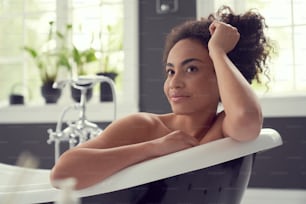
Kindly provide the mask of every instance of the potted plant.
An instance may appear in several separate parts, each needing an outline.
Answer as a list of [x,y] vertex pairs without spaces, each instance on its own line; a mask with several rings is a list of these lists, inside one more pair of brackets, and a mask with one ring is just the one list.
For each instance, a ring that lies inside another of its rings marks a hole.
[[[88,74],[86,72],[85,65],[95,61],[97,61],[96,52],[93,48],[89,48],[84,50],[79,50],[73,43],[69,43],[67,37],[71,36],[71,32],[73,27],[72,24],[67,24],[63,33],[59,31],[56,31],[56,36],[58,40],[59,44],[56,54],[57,58],[58,58],[57,65],[66,67],[70,74],[72,78],[75,74],[79,76]],[[80,101],[80,90],[71,87],[71,95],[74,100],[78,102]],[[92,96],[92,89],[88,89],[86,95],[86,99],[89,100]],[[75,72],[76,70],[76,73],[72,73]]]
[[[76,46],[72,45],[72,57],[71,57],[74,64],[75,67],[76,65],[76,71],[78,76],[86,75],[87,74],[85,66],[90,63],[95,62],[98,60],[96,56],[96,53],[97,51],[91,47],[82,51],[78,49],[77,48]],[[71,95],[72,97],[75,101],[79,102],[80,100],[81,91],[72,87],[71,88]],[[92,88],[88,88],[86,94],[86,100],[90,100],[92,96],[92,92],[93,92]],[[87,84],[83,84],[82,86],[89,86]]]
[[59,64],[63,66],[66,66],[71,73],[72,75],[74,70],[72,70],[74,65],[75,66],[77,73],[75,74],[80,75],[86,75],[85,65],[89,63],[97,61],[96,53],[97,51],[91,47],[87,49],[83,50],[79,50],[73,43],[69,43],[67,39],[67,37],[71,35],[72,28],[72,24],[67,24],[66,26],[65,33],[61,33],[60,31],[56,31],[56,35],[59,40],[60,44],[57,54],[59,59]]
[[12,87],[10,92],[9,99],[9,104],[12,105],[20,105],[24,104],[24,95],[20,93],[16,92],[17,88],[23,88],[23,84],[21,83],[15,83]]
[[[86,75],[85,65],[89,63],[97,61],[96,52],[97,51],[92,48],[90,48],[83,51],[78,50],[75,46],[73,46],[72,53],[72,58],[74,63],[76,67],[78,77],[79,76]],[[80,97],[81,91],[72,87],[71,86],[71,91],[72,97],[74,100],[79,102],[80,101]],[[89,100],[92,96],[92,88],[88,88],[86,94],[86,99]],[[87,86],[86,84],[82,86]]]
[[[49,24],[49,29],[48,38],[46,44],[52,44],[51,42],[56,40],[56,47],[52,47],[45,50],[39,50],[29,46],[24,46],[24,50],[30,54],[34,61],[40,73],[40,77],[42,81],[42,93],[44,97],[47,97],[46,100],[47,103],[53,103],[57,101],[57,99],[49,99],[48,96],[53,95],[47,92],[51,91],[55,93],[60,94],[61,90],[55,89],[52,88],[52,85],[55,81],[60,67],[65,67],[70,74],[70,77],[73,77],[74,72],[76,68],[77,75],[86,75],[85,65],[98,60],[96,56],[96,50],[90,47],[90,48],[84,50],[80,50],[72,43],[70,43],[68,39],[71,34],[72,28],[72,24],[67,24],[63,32],[59,31],[54,28],[54,23],[52,20]],[[80,101],[80,91],[72,88],[72,98],[76,101]],[[87,101],[91,98],[92,94],[92,90],[88,90],[87,95]]]
[[[56,103],[61,95],[61,90],[59,89],[54,89],[52,86],[55,81],[56,80],[59,69],[59,63],[55,61],[57,60],[56,53],[54,49],[49,49],[47,45],[47,49],[43,50],[35,49],[34,47],[28,46],[24,46],[23,48],[32,58],[35,64],[39,71],[41,82],[42,80],[41,93],[44,98],[46,103]],[[53,22],[49,22],[49,31],[47,40],[46,44],[48,44],[52,41],[54,36],[53,33]]]
[[[113,25],[108,25],[106,30],[107,34],[106,40],[104,44],[102,44],[101,53],[102,57],[101,58],[101,63],[102,71],[97,73],[97,75],[101,75],[106,76],[113,80],[115,82],[116,78],[118,75],[116,64],[112,64],[111,61],[112,58],[116,59],[118,58],[118,54],[122,54],[123,50],[122,33],[119,33],[119,26],[123,26],[118,23]],[[101,82],[100,87],[100,100],[101,102],[106,101],[112,101],[113,99],[112,92],[111,88],[109,84],[105,82]],[[114,60],[112,61],[116,61],[118,60]]]

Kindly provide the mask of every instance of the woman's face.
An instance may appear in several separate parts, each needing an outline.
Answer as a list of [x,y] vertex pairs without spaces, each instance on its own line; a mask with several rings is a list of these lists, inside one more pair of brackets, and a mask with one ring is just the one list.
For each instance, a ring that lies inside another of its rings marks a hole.
[[164,86],[164,92],[166,95],[174,113],[179,114],[188,114],[205,112],[210,111],[215,111],[219,100],[219,95],[216,77],[213,66],[213,64],[209,56],[208,51],[199,41],[191,39],[183,39],[176,43],[170,51],[166,62],[165,69],[167,77]]

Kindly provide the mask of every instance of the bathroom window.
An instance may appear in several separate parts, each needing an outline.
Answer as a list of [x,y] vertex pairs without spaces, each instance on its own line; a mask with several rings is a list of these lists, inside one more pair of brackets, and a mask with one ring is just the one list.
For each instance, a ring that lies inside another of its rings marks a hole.
[[228,5],[232,7],[235,12],[243,12],[249,9],[256,8],[264,16],[269,27],[268,34],[275,42],[277,46],[277,55],[273,57],[269,66],[271,70],[271,81],[269,84],[270,90],[267,92],[265,87],[254,86],[259,93],[270,96],[283,95],[305,95],[306,91],[306,62],[304,58],[306,47],[306,38],[304,37],[306,32],[306,15],[304,11],[306,10],[306,1],[300,0],[281,0],[277,1],[261,0],[217,0],[213,1],[205,0],[198,0],[197,16],[205,16],[218,8],[222,5]]
[[[137,0],[71,0],[65,1],[59,0],[55,1],[51,0],[5,0],[0,2],[0,27],[1,31],[0,36],[0,104],[2,108],[8,106],[9,93],[19,93],[25,95],[25,101],[26,105],[35,106],[44,106],[45,104],[40,92],[40,88],[41,82],[38,71],[29,57],[22,48],[25,45],[30,45],[37,48],[44,45],[48,35],[49,22],[53,20],[56,24],[56,29],[63,31],[66,25],[71,23],[73,25],[72,34],[68,38],[80,50],[92,47],[95,49],[104,49],[107,43],[113,45],[107,41],[110,37],[109,32],[110,28],[114,30],[111,37],[116,37],[123,50],[118,52],[115,57],[110,58],[109,62],[112,68],[116,70],[119,74],[116,80],[116,84],[118,103],[123,104],[131,109],[125,112],[134,112],[138,110],[138,81],[137,72],[138,54],[137,50],[138,48],[136,35],[137,31]],[[102,71],[102,59],[87,66],[88,74],[93,74]],[[73,103],[67,90],[62,96],[58,104],[64,104]],[[66,78],[64,71],[60,77]]]

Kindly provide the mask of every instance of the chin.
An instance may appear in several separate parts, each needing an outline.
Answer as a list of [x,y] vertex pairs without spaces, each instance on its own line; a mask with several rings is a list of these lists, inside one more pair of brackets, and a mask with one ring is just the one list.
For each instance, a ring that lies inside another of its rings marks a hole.
[[194,113],[195,111],[189,109],[183,108],[172,108],[172,112],[175,114],[180,115],[186,115]]
[[172,111],[174,114],[181,115],[185,115],[198,114],[202,112],[203,114],[204,112],[206,113],[208,112],[212,114],[215,113],[213,114],[217,113],[217,108],[208,105],[204,107],[198,108],[194,107],[196,106],[189,105],[188,107],[172,107]]

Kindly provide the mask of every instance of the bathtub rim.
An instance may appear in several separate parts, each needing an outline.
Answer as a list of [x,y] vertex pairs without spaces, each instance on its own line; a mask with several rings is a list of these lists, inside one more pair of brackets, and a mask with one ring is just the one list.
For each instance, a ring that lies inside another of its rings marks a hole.
[[[77,192],[81,197],[90,195],[92,193],[92,195],[101,193],[101,188],[104,193],[120,190],[166,178],[205,168],[229,161],[252,154],[270,149],[282,145],[282,140],[279,134],[276,130],[268,128],[262,129],[260,135],[255,140],[244,142],[240,142],[230,138],[225,138],[201,145],[156,158],[134,165],[120,171],[112,176],[97,184],[79,191]],[[156,172],[156,169],[161,166],[164,168],[176,166],[173,168],[167,170],[169,171],[162,171]],[[206,153],[210,153],[211,157],[207,157],[203,158],[199,157],[192,157],[195,155],[206,155]],[[186,163],[182,165],[174,165],[182,162]],[[112,189],[104,189],[112,185]],[[137,180],[132,176],[137,174]],[[222,149],[216,152],[217,148]],[[222,151],[224,148],[227,151]],[[191,163],[191,158],[194,159]]]
[[[278,146],[283,143],[279,134],[276,130],[268,128],[264,128],[256,139],[248,142],[239,142],[229,138],[225,138],[184,150],[160,157],[139,163],[129,167],[119,172],[99,183],[95,185],[75,192],[78,197],[82,197],[89,196],[121,190],[155,181],[185,173],[209,167],[258,152],[267,150]],[[0,182],[0,200],[13,193],[16,196],[20,196],[22,203],[34,203],[54,201],[59,194],[60,190],[53,188],[49,181],[49,176],[50,170],[38,169],[28,169],[0,163],[0,172],[5,171],[16,172],[23,171],[30,175],[34,173],[38,174],[45,179],[38,181],[24,183],[16,188],[16,186],[10,186],[8,190],[4,190],[9,186],[5,186]],[[169,171],[155,171],[161,166]],[[196,157],[193,155],[211,155],[208,157]],[[174,166],[176,168],[170,168]]]

